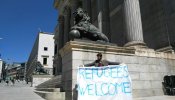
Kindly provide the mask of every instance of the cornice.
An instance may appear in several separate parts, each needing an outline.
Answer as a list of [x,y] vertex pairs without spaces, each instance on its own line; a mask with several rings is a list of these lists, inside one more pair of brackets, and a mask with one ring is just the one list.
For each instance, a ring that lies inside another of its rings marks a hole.
[[71,42],[67,42],[66,45],[58,52],[62,55],[60,56],[63,56],[68,53],[72,51],[76,51],[91,52],[98,52],[118,54],[133,55],[135,53],[135,49],[134,48],[130,48],[124,47],[126,48],[122,47],[119,47],[115,45],[103,43],[101,45],[100,41],[99,43],[91,41],[69,41]]
[[169,53],[160,52],[156,52],[155,50],[148,48],[131,47],[120,47],[114,44],[106,43],[100,43],[92,41],[81,41],[77,40],[79,41],[71,41],[67,42],[65,46],[61,49],[60,48],[59,52],[61,56],[62,57],[68,53],[72,52],[73,51],[89,52],[93,52],[97,53],[99,52],[107,54],[112,54],[123,55],[130,56],[147,57],[168,59],[175,59],[175,54]]

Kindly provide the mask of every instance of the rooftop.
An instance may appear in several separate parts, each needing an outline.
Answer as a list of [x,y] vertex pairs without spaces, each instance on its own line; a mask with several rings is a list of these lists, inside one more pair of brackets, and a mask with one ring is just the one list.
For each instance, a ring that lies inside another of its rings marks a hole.
[[43,34],[54,35],[53,33],[49,32],[39,32],[39,34]]

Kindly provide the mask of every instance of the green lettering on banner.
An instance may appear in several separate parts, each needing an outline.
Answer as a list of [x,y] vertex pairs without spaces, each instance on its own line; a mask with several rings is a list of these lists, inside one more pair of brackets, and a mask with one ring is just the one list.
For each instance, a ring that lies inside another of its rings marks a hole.
[[122,93],[123,91],[123,83],[118,84],[120,83],[115,83],[115,88],[116,86],[117,93],[121,91],[117,91],[120,90],[121,90]]
[[86,91],[87,86],[86,88],[84,88],[79,85],[78,87],[78,91],[80,95],[84,95]]
[[[101,87],[101,91],[102,95],[108,95],[108,91],[110,90],[107,90],[108,84],[107,83],[103,83],[99,86]],[[105,86],[106,86],[106,87],[105,88]],[[106,90],[106,91],[105,92],[105,90]]]
[[78,70],[80,78],[83,77],[85,80],[85,70],[81,69],[79,69],[79,72]]
[[131,93],[131,86],[130,82],[125,82],[124,81],[123,86],[124,93]]
[[[114,96],[121,93],[127,94],[131,95],[132,90],[130,80],[128,76],[129,76],[127,69],[127,66],[120,67],[120,66],[118,67],[109,67],[98,69],[100,68],[94,68],[79,69],[79,75],[81,79],[85,81],[83,85],[79,84],[78,88],[79,94],[79,95],[84,96],[84,95],[95,96]],[[104,79],[102,78],[112,80],[108,82],[106,80],[104,81],[102,80]],[[101,77],[102,79],[100,79]],[[98,80],[100,81],[97,81]]]
[[98,69],[96,70],[92,71],[94,72],[95,71],[94,76],[95,74],[96,72],[97,77],[100,78],[103,76],[104,72],[103,70]]
[[[111,95],[112,96],[117,94],[117,89],[115,85],[116,84],[110,83],[110,85],[108,87],[109,95]],[[113,90],[110,88],[114,88],[112,89],[114,90],[112,94],[110,91],[111,90]]]
[[86,80],[87,79],[93,79],[93,72],[92,74],[93,71],[88,69],[88,70],[85,71]]
[[88,95],[94,95],[93,88],[93,84],[88,84],[87,87],[88,87],[87,92],[88,90]]

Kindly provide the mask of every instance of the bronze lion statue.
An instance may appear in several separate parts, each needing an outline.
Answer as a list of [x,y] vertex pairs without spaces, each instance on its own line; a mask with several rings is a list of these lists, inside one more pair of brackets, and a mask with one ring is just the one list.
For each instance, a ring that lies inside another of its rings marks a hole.
[[90,23],[90,18],[87,13],[87,12],[82,9],[83,8],[78,8],[73,14],[75,15],[74,22],[75,20],[75,24],[72,28],[71,26],[71,30],[69,34],[71,39],[73,40],[75,38],[80,38],[78,39],[86,38],[93,41],[98,41],[109,42],[109,40],[106,35],[100,32],[98,28],[97,28],[93,25]]

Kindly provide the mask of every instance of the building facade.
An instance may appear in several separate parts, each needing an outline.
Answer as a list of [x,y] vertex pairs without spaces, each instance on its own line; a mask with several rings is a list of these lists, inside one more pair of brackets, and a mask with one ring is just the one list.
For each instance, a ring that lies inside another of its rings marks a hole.
[[17,69],[20,68],[21,64],[20,66],[20,63],[14,63],[12,64],[8,64],[6,70],[6,77],[8,77],[10,79],[17,79],[18,81]]
[[26,75],[25,71],[26,67],[26,63],[20,63],[20,65],[17,69],[17,73],[16,77],[18,77],[16,79],[23,81],[25,78],[25,73]]
[[[168,58],[160,56],[156,58],[148,54],[148,56],[138,55],[134,56],[118,55],[115,52],[114,55],[106,54],[112,56],[117,61],[121,61],[118,56],[122,58],[122,61],[129,65],[129,70],[133,76],[134,92],[137,96],[136,97],[142,96],[146,96],[161,95],[163,94],[161,87],[162,87],[161,81],[163,80],[163,76],[170,73],[170,72],[174,73],[174,70],[169,70],[170,68],[174,69],[174,61],[175,39],[175,31],[174,27],[175,19],[175,0],[54,0],[54,5],[55,9],[59,11],[58,22],[57,26],[55,28],[55,34],[54,38],[55,40],[55,44],[54,69],[55,75],[64,74],[62,71],[63,67],[73,66],[73,63],[68,64],[64,62],[68,59],[69,63],[71,58],[68,58],[66,54],[64,61],[59,52],[60,49],[65,50],[74,48],[71,43],[65,44],[70,41],[69,35],[70,29],[74,24],[74,18],[73,13],[76,9],[80,7],[86,10],[91,19],[90,20],[92,24],[99,28],[102,33],[103,33],[109,38],[110,42],[118,45],[118,47],[143,47],[149,49],[143,52],[155,52],[155,55],[163,53],[162,55],[169,55],[173,57]],[[157,71],[157,69],[165,68],[166,70]],[[144,66],[143,71],[138,69],[142,66]],[[149,62],[145,62],[144,59],[150,60]],[[70,48],[64,47],[66,44],[66,46],[70,45]],[[86,58],[86,52],[82,57]],[[140,56],[143,61],[138,60]],[[69,55],[73,58],[73,53]],[[82,54],[77,54],[81,58]],[[65,88],[68,88],[67,84],[65,84]],[[151,69],[156,69],[156,70],[152,72]],[[70,74],[74,73],[70,71]],[[135,63],[131,62],[134,60]],[[84,49],[83,47],[79,49]],[[117,50],[118,48],[113,49]],[[108,58],[112,60],[114,59]]]
[[53,63],[54,49],[54,45],[53,34],[48,33],[40,32],[37,37],[31,52],[27,63],[26,73],[26,77],[31,77],[32,75],[35,71],[37,67],[38,66],[44,68],[44,72],[45,70],[47,74],[52,75],[53,73]]
[[[100,29],[100,31],[104,33],[109,39],[111,43],[117,44],[119,46],[136,46],[141,45],[157,50],[155,51],[170,52],[174,52],[175,48],[175,31],[174,27],[175,19],[175,5],[174,7],[175,1],[173,0],[54,0],[54,5],[55,9],[59,11],[58,24],[55,29],[55,44],[57,48],[56,53],[70,40],[69,35],[70,28],[74,25],[74,18],[73,13],[79,6],[85,10],[86,10],[91,19],[91,23]],[[60,73],[62,68],[57,66],[61,66],[62,65],[56,61],[61,61],[61,58],[59,54],[55,54],[55,60],[56,60],[54,64],[56,71],[55,73]]]
[[6,71],[7,65],[5,61],[3,61],[1,74],[1,77],[4,81],[6,78]]

